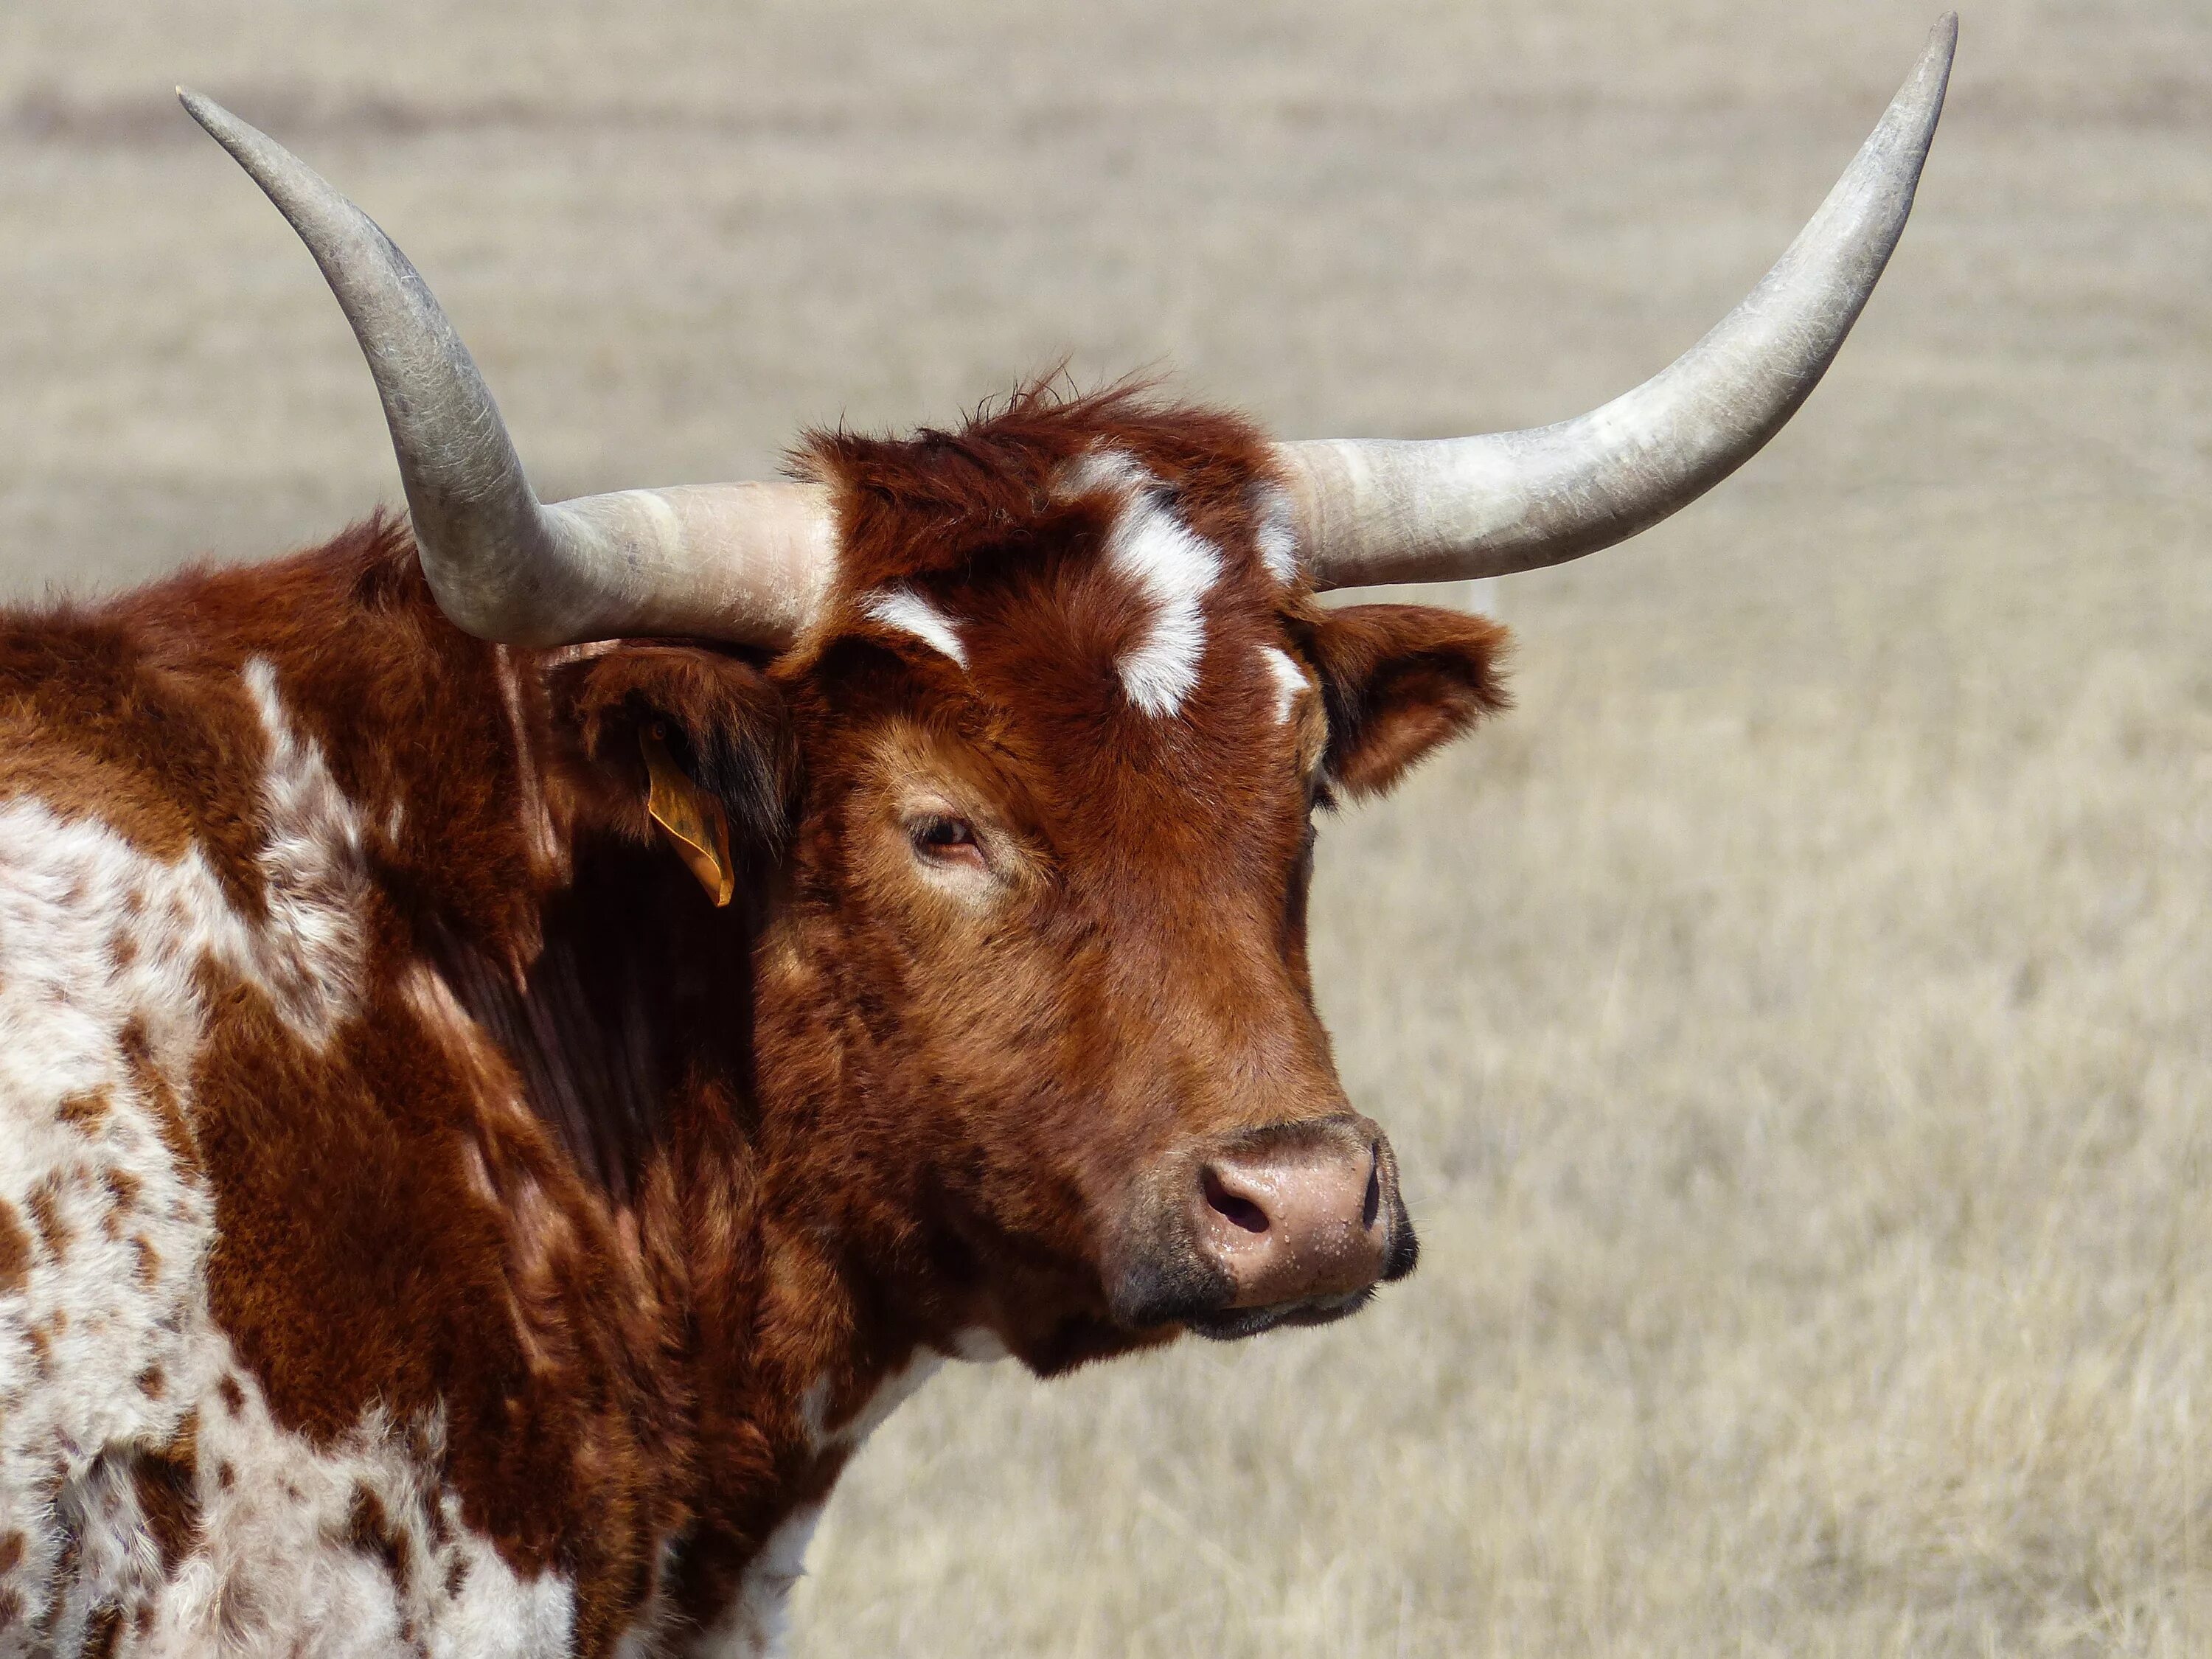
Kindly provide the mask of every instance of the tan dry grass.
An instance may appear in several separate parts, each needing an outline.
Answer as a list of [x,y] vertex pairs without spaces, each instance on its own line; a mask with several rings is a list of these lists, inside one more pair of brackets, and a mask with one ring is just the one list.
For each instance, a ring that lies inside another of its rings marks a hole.
[[2206,1651],[2212,1644],[2203,1390],[2212,1226],[2203,1203],[2212,956],[2205,918],[2212,713],[2201,678],[2116,656],[2024,714],[2029,684],[1992,684],[1932,734],[1911,699],[1775,698],[1749,720],[1729,691],[1617,702],[1532,661],[1519,722],[1334,842],[1317,923],[1333,965],[1328,1000],[1356,1096],[1389,1105],[1429,1246],[1424,1275],[1353,1328],[1085,1376],[1041,1397],[1018,1378],[960,1378],[926,1397],[873,1448],[832,1515],[809,1651],[1674,1653]]
[[[840,1491],[800,1600],[801,1654],[2197,1654],[2212,1651],[2212,1396],[2207,1396],[2212,908],[2212,15],[2183,0],[2022,0],[1968,9],[1954,103],[1906,246],[1836,374],[1787,435],[1716,498],[1623,553],[1506,585],[1503,607],[1522,636],[1518,713],[1324,842],[1316,954],[1348,1084],[1394,1126],[1425,1237],[1423,1273],[1351,1327],[1105,1369],[1048,1389],[999,1370],[949,1376],[892,1422]],[[1437,429],[1549,418],[1613,392],[1694,337],[1761,269],[1832,178],[1917,44],[1923,6],[1556,0],[1543,5],[653,5],[165,7],[30,2],[0,13],[0,522],[10,586],[119,580],[207,545],[248,554],[323,532],[391,485],[371,395],[331,306],[264,208],[165,107],[167,82],[188,77],[274,123],[379,212],[448,295],[544,478],[573,489],[758,471],[803,420],[937,420],[1072,347],[1090,374],[1163,361],[1291,432]]]

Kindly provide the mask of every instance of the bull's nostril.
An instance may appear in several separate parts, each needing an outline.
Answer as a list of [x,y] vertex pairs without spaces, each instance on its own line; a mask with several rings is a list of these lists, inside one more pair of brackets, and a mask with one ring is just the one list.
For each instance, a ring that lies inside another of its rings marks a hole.
[[1376,1224],[1379,1215],[1381,1200],[1379,1148],[1370,1149],[1370,1170],[1363,1200],[1362,1222],[1364,1229],[1371,1230]]
[[1255,1233],[1267,1231],[1269,1222],[1266,1212],[1255,1202],[1227,1190],[1215,1170],[1208,1166],[1202,1172],[1202,1187],[1205,1196],[1211,1207],[1240,1229]]

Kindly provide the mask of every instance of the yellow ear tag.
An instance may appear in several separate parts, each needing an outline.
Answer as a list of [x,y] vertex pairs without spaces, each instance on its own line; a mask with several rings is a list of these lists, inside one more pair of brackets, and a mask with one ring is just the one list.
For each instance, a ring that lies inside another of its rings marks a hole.
[[721,804],[700,788],[676,765],[657,730],[648,730],[641,733],[641,744],[649,778],[648,812],[717,907],[727,906],[733,894],[735,876],[730,856],[726,817]]

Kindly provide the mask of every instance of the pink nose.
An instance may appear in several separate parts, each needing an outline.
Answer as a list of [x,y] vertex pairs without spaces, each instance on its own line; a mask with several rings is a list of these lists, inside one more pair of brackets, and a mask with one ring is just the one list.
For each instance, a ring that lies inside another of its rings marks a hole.
[[1202,1201],[1194,1243],[1229,1279],[1233,1309],[1250,1309],[1364,1291],[1382,1278],[1391,1237],[1385,1187],[1389,1174],[1378,1141],[1340,1133],[1208,1159],[1200,1171]]

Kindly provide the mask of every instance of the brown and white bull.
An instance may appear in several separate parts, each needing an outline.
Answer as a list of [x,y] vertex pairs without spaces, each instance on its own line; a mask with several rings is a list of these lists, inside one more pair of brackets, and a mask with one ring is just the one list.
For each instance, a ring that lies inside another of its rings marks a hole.
[[0,1654],[748,1654],[772,1649],[811,1524],[853,1449],[941,1359],[1010,1354],[1042,1376],[1194,1331],[1219,1338],[1340,1318],[1414,1266],[1415,1239],[1383,1132],[1345,1099],[1310,994],[1304,911],[1317,808],[1374,792],[1502,702],[1494,623],[1404,605],[1322,609],[1317,589],[1528,568],[1632,534],[1718,480],[1785,422],[1837,350],[1901,231],[1948,72],[1948,24],[1815,221],[1745,305],[1657,380],[1589,416],[1540,431],[1428,443],[1271,444],[1237,419],[1119,391],[1063,399],[1030,391],[956,433],[811,439],[794,481],[536,501],[476,372],[419,278],[371,223],[282,149],[204,100],[185,100],[303,234],[355,326],[383,397],[411,511],[272,565],[190,572],[108,603],[0,617]]

